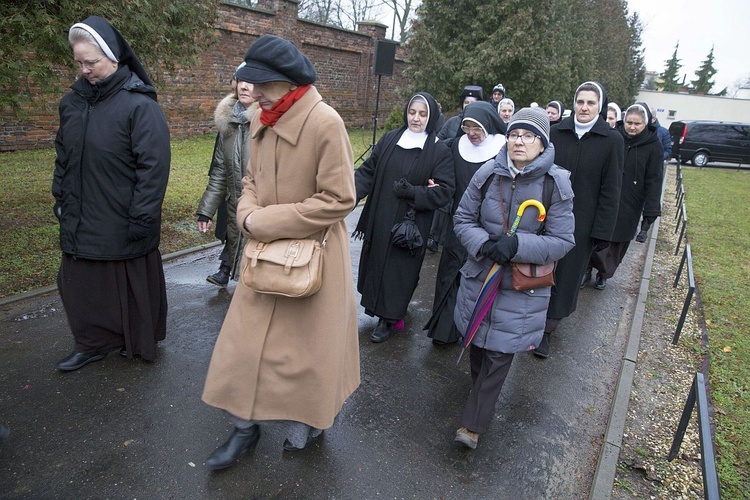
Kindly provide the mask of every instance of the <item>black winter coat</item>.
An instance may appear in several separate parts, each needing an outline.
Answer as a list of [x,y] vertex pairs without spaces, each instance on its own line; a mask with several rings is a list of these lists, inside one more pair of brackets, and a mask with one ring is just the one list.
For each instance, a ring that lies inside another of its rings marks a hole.
[[646,129],[633,139],[626,135],[621,122],[617,127],[625,141],[624,174],[617,220],[611,241],[616,242],[623,242],[632,240],[638,231],[641,215],[657,217],[661,215],[661,197],[663,173],[663,150],[656,130]]
[[146,84],[126,66],[121,66],[114,74],[94,86],[82,77],[72,85],[73,92],[63,96],[59,106],[60,124],[55,141],[56,157],[52,191],[55,201],[54,211],[60,222],[60,244],[63,252],[78,257],[96,260],[121,260],[143,256],[158,248],[160,237],[161,209],[168,180],[171,156],[169,131],[164,113],[157,103],[154,88]]
[[[357,289],[362,295],[361,303],[367,314],[393,320],[402,319],[406,313],[409,302],[418,283],[420,271],[426,250],[424,244],[415,255],[392,244],[391,230],[395,224],[403,220],[410,203],[396,197],[393,191],[394,181],[411,175],[417,161],[424,151],[416,149],[404,150],[397,146],[388,158],[383,157],[390,143],[396,143],[402,133],[400,129],[385,134],[374,147],[371,155],[355,172],[355,178],[358,201],[370,193],[377,193],[368,197],[364,211],[370,208],[374,223],[372,231],[365,234],[359,266]],[[445,144],[440,141],[435,144],[434,162],[425,176],[414,181],[416,199],[411,203],[416,211],[416,224],[421,234],[423,242],[427,242],[434,210],[447,204],[453,195],[455,183],[451,153]],[[439,187],[426,187],[430,177]],[[431,134],[428,140],[435,137]]]
[[593,247],[592,238],[607,241],[611,240],[617,217],[622,182],[623,154],[624,149],[622,136],[599,117],[591,130],[579,139],[575,132],[574,116],[570,116],[551,128],[550,138],[555,148],[555,163],[571,172],[571,182],[574,194],[575,236],[575,247],[558,262],[555,277],[556,282],[548,311],[548,318],[563,318],[569,316],[576,308],[580,280],[588,264]]

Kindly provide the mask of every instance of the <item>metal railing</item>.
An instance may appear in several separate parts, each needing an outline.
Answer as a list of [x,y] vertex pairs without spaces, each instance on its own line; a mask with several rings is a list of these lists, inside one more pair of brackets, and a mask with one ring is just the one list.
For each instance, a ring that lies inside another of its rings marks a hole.
[[668,461],[674,460],[677,456],[694,408],[697,404],[698,423],[701,452],[701,463],[704,491],[704,498],[711,500],[720,500],[720,492],[710,425],[707,391],[703,373],[697,372],[693,380],[680,421],[678,425],[668,457]]

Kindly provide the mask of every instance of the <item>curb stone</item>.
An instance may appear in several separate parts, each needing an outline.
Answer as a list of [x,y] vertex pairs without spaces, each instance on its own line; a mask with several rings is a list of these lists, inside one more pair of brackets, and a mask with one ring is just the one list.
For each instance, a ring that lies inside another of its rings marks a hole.
[[[57,292],[57,284],[27,291],[22,293],[3,298],[0,298],[0,307],[15,303],[27,299],[51,293]],[[162,256],[162,262],[167,262],[194,253],[213,248],[224,244],[219,241],[213,242],[201,245],[178,251]]]
[[[637,299],[636,307],[629,330],[626,348],[623,358],[604,437],[604,441],[597,464],[589,495],[590,500],[607,500],[611,498],[618,465],[624,429],[626,424],[628,408],[638,354],[642,327],[645,313],[645,304],[648,298],[648,294],[652,265],[657,242],[660,218],[653,224]],[[662,194],[667,178],[665,174],[663,181]],[[619,330],[626,330],[621,321]]]

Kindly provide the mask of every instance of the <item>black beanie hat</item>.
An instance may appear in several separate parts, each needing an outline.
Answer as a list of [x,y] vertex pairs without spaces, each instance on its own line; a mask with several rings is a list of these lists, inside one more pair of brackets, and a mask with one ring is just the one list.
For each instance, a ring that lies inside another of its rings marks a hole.
[[237,70],[236,75],[238,79],[250,83],[265,83],[277,81],[284,81],[298,86],[314,83],[317,77],[315,69],[310,60],[291,42],[285,39],[270,34],[262,36],[251,44],[244,57],[245,65]]
[[483,91],[480,86],[472,85],[466,85],[462,91],[459,97],[459,105],[463,105],[463,103],[466,97],[473,97],[480,101],[483,100]]

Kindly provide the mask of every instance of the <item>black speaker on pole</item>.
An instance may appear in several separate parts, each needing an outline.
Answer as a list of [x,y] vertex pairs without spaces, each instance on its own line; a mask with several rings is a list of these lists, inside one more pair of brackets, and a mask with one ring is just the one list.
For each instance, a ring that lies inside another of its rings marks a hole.
[[376,43],[374,58],[374,75],[380,75],[391,76],[393,72],[397,43],[389,40],[378,40]]

